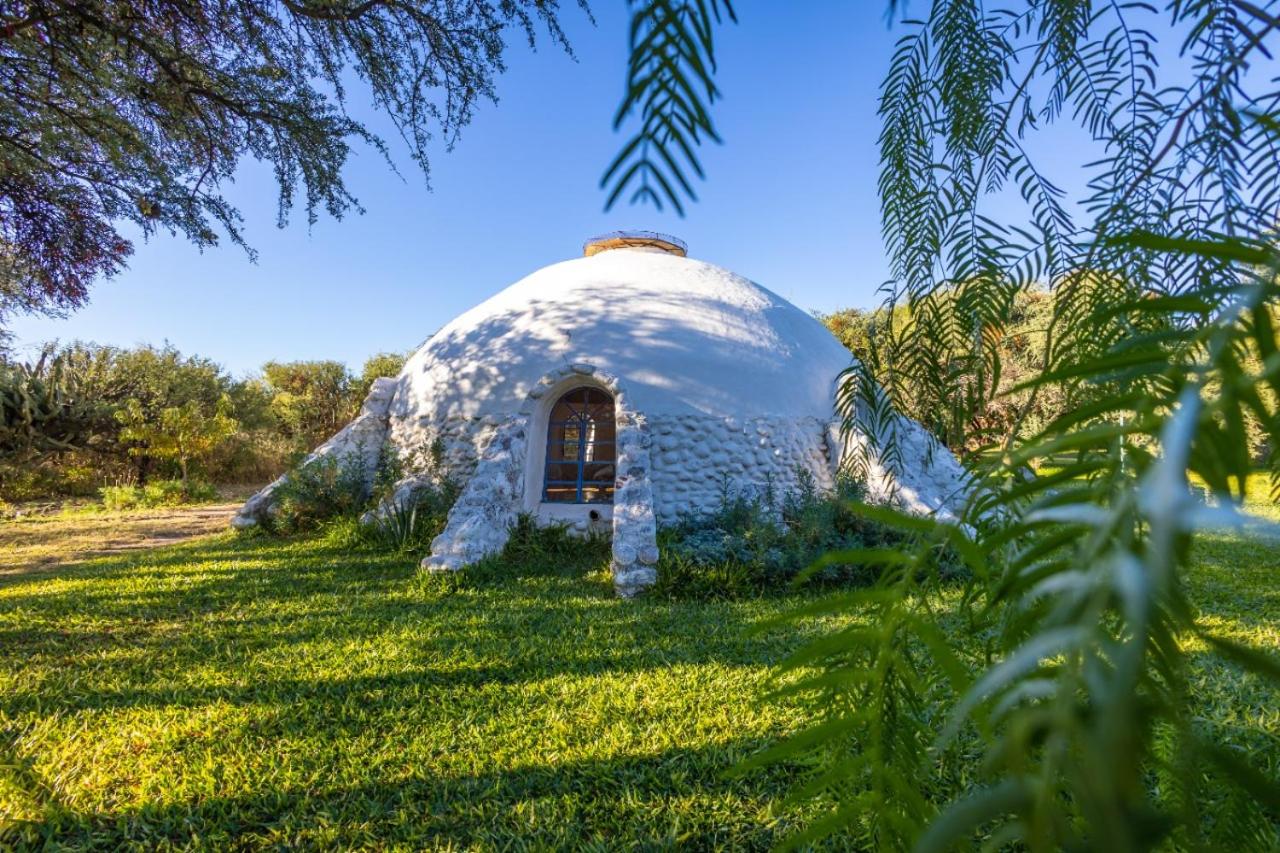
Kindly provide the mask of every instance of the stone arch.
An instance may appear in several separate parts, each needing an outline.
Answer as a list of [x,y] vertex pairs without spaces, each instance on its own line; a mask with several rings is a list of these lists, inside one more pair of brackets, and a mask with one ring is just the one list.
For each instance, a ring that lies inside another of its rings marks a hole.
[[533,465],[542,466],[542,454],[529,452],[538,446],[539,424],[543,443],[549,409],[565,390],[579,386],[596,386],[612,395],[615,407],[617,471],[612,509],[612,571],[616,592],[629,597],[656,581],[657,545],[652,486],[649,479],[651,438],[646,418],[632,408],[626,386],[619,378],[588,363],[572,363],[544,375],[528,392],[517,414],[505,419],[495,432],[451,512],[444,532],[433,541],[431,554],[423,560],[423,567],[431,571],[453,571],[503,549],[519,513],[530,510],[530,495],[540,496],[541,475],[532,478]]
[[[527,394],[519,410],[520,415],[528,419],[530,451],[526,460],[524,475],[523,511],[534,514],[540,513],[545,457],[537,449],[545,446],[549,418],[551,411],[562,396],[577,388],[585,387],[596,388],[610,395],[614,402],[615,420],[621,430],[622,415],[627,411],[625,390],[621,382],[612,375],[598,370],[591,364],[577,363],[553,371],[543,376]],[[573,521],[572,512],[557,518],[553,515],[542,514],[543,521]],[[607,518],[613,517],[610,509],[603,512]]]
[[[532,423],[535,448],[538,434],[545,442],[545,423],[551,407],[564,391],[581,385],[596,386],[609,393],[614,399],[616,431],[616,476],[612,515],[612,572],[616,589],[623,597],[632,595],[655,582],[658,553],[652,485],[649,478],[651,440],[647,418],[633,408],[625,383],[620,378],[589,363],[568,364],[542,377],[528,393],[519,413]],[[540,495],[540,477],[530,480],[530,470],[526,467],[526,495]]]

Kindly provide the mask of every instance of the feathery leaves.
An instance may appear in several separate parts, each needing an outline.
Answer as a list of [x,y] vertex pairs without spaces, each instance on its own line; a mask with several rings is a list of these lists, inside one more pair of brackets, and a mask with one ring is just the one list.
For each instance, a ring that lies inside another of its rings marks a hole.
[[715,83],[714,28],[724,20],[737,21],[731,0],[629,0],[632,9],[629,33],[630,55],[626,94],[615,116],[614,127],[619,130],[635,113],[641,123],[606,170],[600,186],[609,190],[605,209],[611,208],[628,190],[630,203],[649,202],[660,210],[668,203],[683,216],[685,199],[697,200],[689,173],[700,179],[706,177],[695,150],[707,140],[721,142],[710,116],[710,107],[720,95]]

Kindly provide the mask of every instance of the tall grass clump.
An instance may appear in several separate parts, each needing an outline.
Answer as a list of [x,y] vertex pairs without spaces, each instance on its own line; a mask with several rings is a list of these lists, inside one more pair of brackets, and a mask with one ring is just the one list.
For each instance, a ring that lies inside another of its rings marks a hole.
[[459,490],[450,480],[440,484],[423,485],[399,497],[392,497],[377,506],[368,522],[363,526],[367,542],[381,550],[399,553],[420,553],[428,550],[433,539],[443,531],[449,512],[457,498]]
[[180,480],[153,480],[142,486],[127,484],[102,487],[99,492],[103,508],[110,511],[156,508],[213,502],[218,498],[217,489],[211,484],[196,478],[189,478],[186,483]]

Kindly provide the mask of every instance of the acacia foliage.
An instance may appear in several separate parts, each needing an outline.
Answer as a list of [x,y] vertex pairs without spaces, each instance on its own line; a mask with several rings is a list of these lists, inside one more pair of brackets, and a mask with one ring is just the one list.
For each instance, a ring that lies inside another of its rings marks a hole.
[[451,146],[481,101],[494,98],[496,77],[504,68],[505,34],[512,27],[532,44],[539,26],[566,49],[557,0],[155,0],[59,2],[29,0],[0,7],[0,308],[57,311],[82,304],[94,279],[120,271],[133,247],[120,228],[127,221],[148,235],[159,229],[183,235],[202,248],[216,244],[220,233],[242,246],[241,216],[221,192],[244,157],[270,164],[279,188],[278,221],[283,226],[298,203],[312,222],[322,210],[338,218],[357,205],[341,174],[355,141],[386,152],[384,141],[348,112],[348,87],[357,81],[391,122],[426,175],[428,144],[435,135]]

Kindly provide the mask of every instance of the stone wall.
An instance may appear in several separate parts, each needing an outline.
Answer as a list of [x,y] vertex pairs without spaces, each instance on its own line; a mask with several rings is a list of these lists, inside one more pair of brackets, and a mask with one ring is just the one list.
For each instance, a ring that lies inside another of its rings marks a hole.
[[[914,514],[951,522],[963,516],[972,487],[971,478],[957,458],[918,423],[900,414],[893,414],[883,429],[883,433],[874,439],[860,428],[841,430],[839,424],[832,424],[828,441],[840,450],[839,464],[866,484],[868,501],[891,504]],[[878,448],[897,445],[897,454],[883,454]]]
[[448,516],[445,530],[433,540],[430,554],[422,562],[422,568],[432,571],[454,571],[502,550],[517,519],[523,493],[528,434],[528,418],[518,415],[506,420],[494,429],[482,450],[482,455]]
[[681,517],[713,510],[719,505],[725,483],[737,491],[763,492],[771,482],[778,497],[796,488],[799,469],[811,473],[819,490],[833,487],[833,467],[828,448],[827,423],[814,418],[716,418],[697,415],[651,416],[650,429],[653,439],[651,473],[657,518],[661,524],[671,524]]
[[645,416],[621,410],[617,418],[617,477],[613,509],[612,573],[616,592],[623,597],[630,597],[656,582],[657,575],[655,566],[660,557],[656,542],[657,522],[655,512],[655,496],[652,481],[652,434]]
[[[699,415],[658,415],[645,418],[645,430],[649,438],[648,478],[653,494],[653,508],[658,524],[671,524],[683,516],[714,510],[719,504],[725,476],[733,489],[762,492],[770,480],[779,496],[795,488],[798,468],[810,471],[819,489],[831,488],[833,466],[828,447],[828,423],[811,418],[775,418],[724,419]],[[458,483],[465,484],[475,470],[477,459],[498,428],[497,419],[489,418],[451,418],[440,424],[392,421],[391,438],[400,448],[427,447],[438,437],[446,448],[441,467]],[[532,453],[542,453],[542,448],[530,448]]]
[[481,453],[490,442],[502,423],[501,419],[492,416],[474,417],[456,416],[434,422],[427,418],[400,418],[392,414],[388,434],[390,440],[399,450],[403,458],[429,458],[432,446],[438,439],[442,447],[440,473],[460,484],[464,484],[474,470]]

